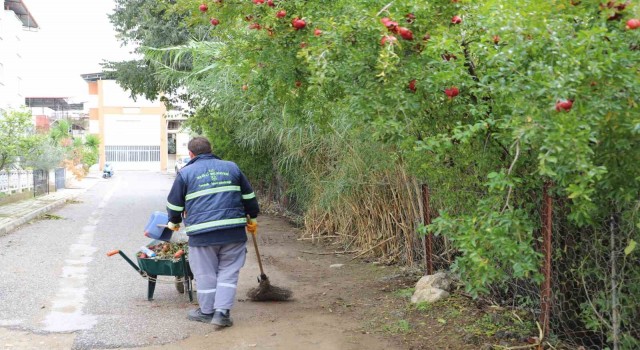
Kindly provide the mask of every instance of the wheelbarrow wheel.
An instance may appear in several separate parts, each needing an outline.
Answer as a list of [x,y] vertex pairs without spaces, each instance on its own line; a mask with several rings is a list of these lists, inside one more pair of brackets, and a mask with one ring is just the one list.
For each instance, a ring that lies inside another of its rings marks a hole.
[[176,289],[180,294],[184,294],[185,290],[184,283],[185,282],[181,280],[180,277],[176,276],[175,278],[176,280],[175,285]]

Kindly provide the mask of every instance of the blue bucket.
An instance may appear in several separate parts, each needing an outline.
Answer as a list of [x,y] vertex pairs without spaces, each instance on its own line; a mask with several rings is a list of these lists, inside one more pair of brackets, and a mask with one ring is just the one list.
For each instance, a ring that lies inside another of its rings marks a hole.
[[168,216],[166,212],[155,211],[151,216],[144,230],[145,236],[155,239],[166,241],[170,241],[173,231],[165,227],[161,227],[157,225],[167,226],[166,225],[168,222]]

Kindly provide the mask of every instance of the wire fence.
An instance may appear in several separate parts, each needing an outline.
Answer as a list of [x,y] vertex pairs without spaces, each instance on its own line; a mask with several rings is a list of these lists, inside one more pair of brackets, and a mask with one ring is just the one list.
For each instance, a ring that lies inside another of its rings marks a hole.
[[[590,225],[579,226],[568,219],[571,213],[568,200],[552,197],[553,185],[547,182],[536,194],[537,215],[540,223],[534,233],[534,248],[540,255],[539,266],[542,282],[512,276],[506,283],[490,287],[489,299],[500,305],[528,311],[539,324],[545,343],[554,344],[557,349],[640,349],[640,247],[636,251],[635,242],[640,242],[637,208],[617,208],[613,203],[609,214],[594,218]],[[450,215],[465,213],[472,199],[482,198],[483,193],[470,190],[456,195],[456,201],[450,202],[449,189],[428,187],[400,172],[387,175],[382,181],[364,186],[357,193],[342,197],[341,206],[326,210],[321,207],[314,207],[305,214],[303,239],[322,241],[329,238],[337,243],[336,253],[372,257],[384,263],[423,264],[426,274],[449,269],[461,254],[446,236],[429,234],[419,237],[416,233],[421,225],[431,223],[438,215],[439,210],[446,209]],[[291,203],[272,193],[282,207],[291,207]],[[463,196],[467,203],[459,201]]]
[[[640,349],[640,254],[634,253],[637,243],[640,239],[637,225],[637,208],[618,209],[612,204],[610,213],[593,221],[597,224],[579,227],[569,221],[568,203],[554,198],[548,193],[551,184],[545,184],[538,214],[540,218],[540,228],[536,233],[536,250],[541,253],[540,270],[543,277],[542,283],[513,278],[504,286],[491,288],[490,298],[499,304],[530,311],[538,321],[546,339],[557,344],[563,344],[573,349]],[[425,269],[429,273],[450,267],[458,253],[445,237],[427,234],[424,243]],[[434,190],[422,184],[421,195],[424,222],[429,224],[437,214],[440,203],[434,202]]]

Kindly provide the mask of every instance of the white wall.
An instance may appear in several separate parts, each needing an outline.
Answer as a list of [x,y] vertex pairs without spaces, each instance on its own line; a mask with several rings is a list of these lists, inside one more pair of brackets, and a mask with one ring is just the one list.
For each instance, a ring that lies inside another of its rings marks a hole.
[[109,146],[120,145],[135,146],[142,145],[147,146],[156,145],[160,145],[162,136],[160,122],[162,115],[124,115],[106,114],[104,120],[104,144]]
[[21,54],[21,37],[25,32],[22,28],[22,23],[16,16],[13,11],[5,10],[0,10],[0,108],[17,108],[25,104],[24,97],[21,90],[24,84],[22,80],[22,76],[25,68]]
[[188,145],[189,139],[190,137],[188,133],[179,132],[177,133],[176,134],[176,155],[179,156],[186,156],[189,154],[188,151]]
[[113,164],[115,169],[124,170],[147,170],[156,171],[160,170],[160,157],[154,159],[146,158],[150,161],[131,161],[131,157],[138,159],[135,154],[140,153],[137,146],[155,146],[160,147],[162,134],[160,121],[162,120],[162,115],[137,115],[115,114],[106,114],[104,120],[104,144],[107,149],[114,148],[110,146],[126,146],[120,154],[130,161],[124,161],[110,160],[109,162]]

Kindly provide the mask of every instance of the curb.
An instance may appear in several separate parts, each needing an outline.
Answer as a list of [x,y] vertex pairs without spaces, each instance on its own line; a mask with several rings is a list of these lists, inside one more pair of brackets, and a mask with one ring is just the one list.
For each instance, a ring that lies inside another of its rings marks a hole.
[[13,230],[47,212],[61,206],[65,204],[67,200],[72,198],[74,198],[70,196],[69,198],[61,199],[55,202],[49,204],[43,207],[37,209],[25,215],[14,220],[8,224],[0,227],[0,236],[5,235],[9,233]]
[[62,206],[69,200],[75,199],[75,198],[84,193],[95,185],[98,182],[96,182],[83,190],[60,199],[32,211],[27,214],[17,218],[4,226],[0,226],[0,236],[3,236],[9,233],[13,230],[38,217],[52,210]]

